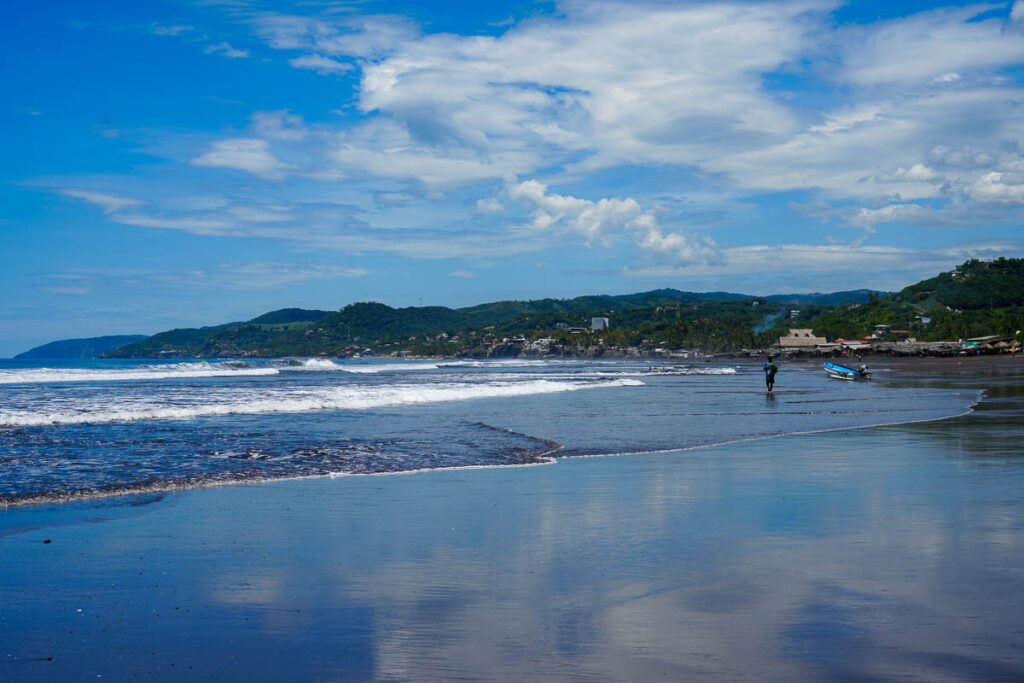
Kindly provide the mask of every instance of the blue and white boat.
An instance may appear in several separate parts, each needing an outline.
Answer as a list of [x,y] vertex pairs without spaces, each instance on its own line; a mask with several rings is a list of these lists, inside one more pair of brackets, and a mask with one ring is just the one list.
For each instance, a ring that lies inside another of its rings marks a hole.
[[861,369],[855,370],[836,364],[829,362],[824,362],[823,366],[826,372],[831,378],[845,380],[869,379],[871,374],[864,365]]

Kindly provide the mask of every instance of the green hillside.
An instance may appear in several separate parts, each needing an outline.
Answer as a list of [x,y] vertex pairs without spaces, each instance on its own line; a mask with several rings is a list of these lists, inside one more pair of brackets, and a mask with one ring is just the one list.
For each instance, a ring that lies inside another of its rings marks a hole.
[[1024,324],[1024,259],[1000,259],[991,261],[970,260],[953,270],[907,287],[897,293],[886,296],[872,295],[866,304],[844,306],[829,310],[807,309],[793,325],[811,327],[816,334],[832,339],[839,338],[854,339],[869,335],[876,325],[888,325],[895,330],[905,330],[921,341],[955,340],[988,335],[1013,336]]
[[753,330],[770,311],[752,305],[753,298],[731,293],[702,294],[665,289],[627,295],[494,302],[465,308],[427,307],[394,308],[380,303],[365,302],[352,304],[335,313],[284,308],[244,322],[214,327],[178,329],[164,332],[108,353],[108,357],[200,357],[310,355],[342,355],[348,350],[369,348],[378,352],[404,350],[420,353],[454,353],[484,342],[487,338],[554,333],[560,327],[589,327],[591,317],[614,316],[616,330],[604,334],[624,342],[625,327],[631,330],[630,342],[652,345],[666,340],[698,342],[708,348],[720,349],[753,344]]
[[[989,294],[990,285],[1005,292],[1012,272],[1020,276],[1020,262],[967,263],[954,274],[944,274],[891,295],[864,290],[826,294],[795,294],[756,298],[728,292],[697,293],[665,288],[627,295],[494,302],[456,309],[438,306],[395,308],[375,302],[353,303],[335,312],[292,308],[269,312],[245,322],[212,327],[170,330],[107,353],[111,357],[339,356],[359,352],[441,355],[490,353],[506,339],[521,345],[539,338],[549,339],[552,349],[562,353],[593,352],[595,348],[624,350],[691,349],[714,352],[767,347],[790,326],[807,326],[831,338],[864,336],[880,323],[940,336],[956,331],[990,330],[995,311],[991,308],[955,313],[944,308],[946,300],[972,306],[995,299]],[[591,318],[606,317],[611,321],[610,329],[590,333]],[[1007,317],[993,334],[1015,324],[1016,318]],[[934,318],[929,327],[914,318],[923,315]],[[799,308],[799,316],[794,320],[790,311]]]

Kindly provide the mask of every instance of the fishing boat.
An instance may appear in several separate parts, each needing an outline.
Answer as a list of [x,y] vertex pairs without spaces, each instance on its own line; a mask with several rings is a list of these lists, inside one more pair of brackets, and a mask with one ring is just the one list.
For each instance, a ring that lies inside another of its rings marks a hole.
[[864,365],[860,370],[855,370],[829,362],[825,362],[823,366],[826,372],[831,378],[851,381],[859,379],[869,379],[871,374]]

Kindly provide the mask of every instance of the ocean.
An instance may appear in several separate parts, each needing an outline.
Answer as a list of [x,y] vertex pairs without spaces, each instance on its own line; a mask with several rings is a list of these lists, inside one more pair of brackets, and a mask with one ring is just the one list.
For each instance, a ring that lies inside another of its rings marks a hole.
[[301,477],[393,474],[441,468],[556,465],[560,458],[659,452],[736,442],[770,436],[934,420],[966,413],[981,397],[977,388],[893,381],[885,367],[876,367],[871,382],[839,382],[828,379],[817,364],[782,364],[775,393],[767,396],[759,363],[649,362],[638,360],[492,360],[318,359],[146,361],[105,360],[56,362],[0,361],[0,505],[17,506]]
[[782,363],[775,397],[766,396],[759,363],[682,363],[656,367],[635,361],[497,361],[307,360],[5,364],[0,371],[0,602],[0,681],[109,680],[772,680],[1024,680],[1024,514],[1024,366],[1018,358],[873,360],[871,382],[830,381],[817,363]]

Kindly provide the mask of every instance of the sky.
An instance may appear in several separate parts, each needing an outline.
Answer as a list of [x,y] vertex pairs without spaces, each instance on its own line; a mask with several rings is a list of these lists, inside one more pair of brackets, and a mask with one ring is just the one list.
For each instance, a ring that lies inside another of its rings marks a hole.
[[0,358],[55,339],[158,331],[242,320],[285,306],[334,310],[357,301],[457,307],[498,300],[631,293],[665,287],[753,294],[900,288],[975,257],[1024,256],[1024,2],[663,1],[471,2],[268,0],[38,0],[7,5],[0,27],[0,130]]

